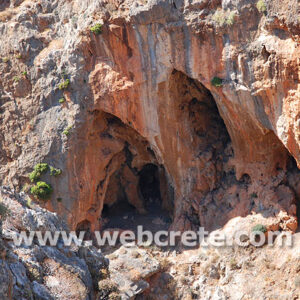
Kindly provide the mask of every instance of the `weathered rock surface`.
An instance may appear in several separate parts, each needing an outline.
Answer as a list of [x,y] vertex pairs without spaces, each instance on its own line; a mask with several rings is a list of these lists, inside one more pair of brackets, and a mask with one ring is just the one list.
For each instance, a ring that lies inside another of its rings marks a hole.
[[[235,228],[247,228],[258,221],[273,229],[296,231],[300,194],[300,89],[299,78],[300,36],[299,4],[297,0],[265,1],[265,11],[259,11],[254,0],[152,0],[146,1],[120,0],[82,1],[18,0],[0,3],[0,185],[28,192],[28,174],[38,162],[46,162],[63,171],[60,176],[42,175],[42,180],[52,184],[54,191],[49,202],[41,203],[48,210],[57,212],[72,229],[95,230],[103,225],[102,210],[125,199],[142,214],[147,212],[146,198],[151,198],[140,177],[149,166],[156,166],[154,177],[158,183],[162,207],[169,211],[173,218],[172,228],[182,230],[201,225],[210,230],[223,230],[230,232]],[[89,299],[103,274],[98,272],[105,264],[104,257],[94,249],[76,250],[45,247],[13,247],[9,241],[22,230],[56,231],[68,228],[57,216],[37,206],[29,207],[22,196],[13,195],[5,188],[0,192],[5,203],[14,213],[3,225],[3,251],[9,250],[0,272],[0,298],[33,299]],[[296,257],[292,263],[274,270],[271,277],[258,262],[253,270],[246,264],[245,270],[225,276],[227,268],[221,265],[221,260],[208,263],[206,279],[192,278],[187,282],[178,277],[181,298],[188,297],[187,285],[195,286],[196,296],[202,299],[250,298],[259,299],[263,294],[272,299],[283,289],[287,299],[295,299],[297,286],[285,276],[276,289],[273,282],[281,271],[296,275]],[[150,281],[169,283],[169,290],[173,288],[172,279],[158,272]],[[219,281],[225,282],[232,274],[235,285],[215,288]],[[91,33],[90,28],[98,23],[102,24],[102,34]],[[276,251],[268,253],[263,248],[260,254],[279,258]],[[71,83],[64,89],[58,87],[68,79]],[[268,281],[268,287],[257,284],[259,280]],[[161,287],[163,297],[173,297]],[[213,85],[213,77],[221,82],[220,86]]]
[[[1,299],[75,299],[79,300],[88,299],[94,299],[97,292],[95,287],[102,278],[96,276],[96,270],[100,272],[108,269],[108,261],[96,248],[84,246],[77,246],[73,244],[69,247],[65,246],[60,240],[56,246],[42,246],[35,239],[31,246],[21,243],[19,246],[13,242],[13,236],[19,236],[20,232],[40,231],[44,233],[48,231],[52,232],[64,230],[67,231],[67,228],[57,216],[37,206],[29,208],[24,194],[19,195],[12,192],[8,189],[2,188],[0,192],[1,203],[9,208],[9,214],[3,225],[2,239],[0,241],[2,252],[0,263],[2,265],[0,274],[1,278],[0,289]],[[98,280],[97,282],[93,287],[93,280]]]
[[146,280],[161,270],[160,266],[159,261],[154,258],[144,249],[140,249],[136,246],[130,247],[126,247],[122,246],[122,247],[107,257],[110,259],[110,264],[109,268],[112,281],[114,281],[118,286],[123,299],[134,299],[134,296],[143,292],[150,288],[149,284]]
[[[282,200],[275,190],[284,184],[289,195],[280,209],[294,219],[295,214],[289,210],[300,193],[291,182],[299,182],[297,167],[293,165],[294,179],[289,182],[287,164],[290,154],[300,166],[299,136],[299,24],[297,0],[280,2],[266,1],[266,13],[259,12],[254,1],[156,1],[140,2],[128,0],[122,1],[17,1],[0,8],[2,61],[0,65],[1,109],[1,137],[0,178],[2,183],[16,187],[28,182],[27,175],[37,161],[46,161],[64,170],[60,178],[44,177],[54,185],[54,194],[47,207],[63,215],[73,229],[83,221],[93,229],[101,227],[101,212],[104,204],[113,205],[122,192],[140,212],[145,212],[138,185],[140,172],[145,165],[151,163],[158,166],[164,208],[171,208],[178,228],[190,227],[192,223],[198,223],[212,229],[223,225],[233,216],[250,214],[251,209],[259,210],[247,190],[252,190],[264,201],[263,190],[267,184],[272,192],[268,205],[276,205]],[[101,35],[90,33],[90,27],[97,23],[103,24]],[[58,90],[58,84],[68,77],[71,81],[67,90]],[[214,87],[211,81],[215,76],[222,79],[222,87]],[[63,96],[66,100],[62,105],[57,101]],[[68,135],[62,132],[68,127]],[[216,215],[220,223],[214,222]]]

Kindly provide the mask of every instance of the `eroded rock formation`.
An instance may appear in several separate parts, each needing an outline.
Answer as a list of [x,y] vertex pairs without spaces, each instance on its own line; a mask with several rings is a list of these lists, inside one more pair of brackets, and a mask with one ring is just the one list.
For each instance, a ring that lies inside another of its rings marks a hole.
[[[266,1],[266,13],[259,12],[254,1],[156,1],[127,1],[51,1],[19,1],[12,3],[10,8],[3,6],[0,10],[2,62],[0,67],[1,107],[1,180],[3,184],[20,187],[27,182],[28,173],[38,161],[45,161],[63,169],[60,178],[45,177],[54,187],[54,194],[47,207],[60,213],[74,229],[79,224],[90,224],[92,230],[101,227],[101,212],[104,204],[111,205],[123,196],[141,212],[145,212],[145,200],[139,182],[142,168],[149,163],[158,168],[162,205],[172,212],[175,227],[181,229],[200,224],[212,230],[224,225],[230,218],[264,211],[271,216],[279,216],[277,221],[283,229],[296,230],[296,204],[299,197],[299,172],[291,157],[300,166],[299,135],[299,100],[300,96],[299,73],[299,25],[297,1]],[[90,27],[96,23],[103,23],[101,35],[90,33]],[[69,88],[59,91],[58,84],[66,78],[70,79]],[[211,81],[215,77],[222,79],[222,86],[216,88]],[[233,16],[233,22],[225,22],[229,13]],[[57,100],[63,96],[66,101],[62,105]],[[216,13],[224,17],[224,22],[216,17]],[[69,126],[68,134],[62,133]]]

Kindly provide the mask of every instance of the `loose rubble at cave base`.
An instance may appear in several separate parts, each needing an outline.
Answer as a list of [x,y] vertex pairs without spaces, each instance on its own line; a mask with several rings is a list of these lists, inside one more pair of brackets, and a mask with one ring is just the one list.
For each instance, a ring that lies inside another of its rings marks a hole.
[[[2,226],[1,244],[0,299],[59,299],[68,300],[95,299],[99,300],[108,299],[232,299],[262,299],[261,295],[268,299],[280,299],[279,294],[286,299],[297,299],[300,295],[299,290],[300,274],[300,233],[294,234],[294,248],[280,247],[275,243],[274,247],[265,246],[257,248],[253,246],[220,248],[202,247],[195,249],[184,249],[179,247],[171,250],[152,246],[148,247],[126,246],[118,247],[105,254],[95,247],[86,245],[80,246],[72,245],[68,247],[59,242],[56,247],[41,246],[36,242],[31,246],[14,246],[12,237],[23,231],[35,230],[43,232],[48,231],[67,230],[66,226],[60,218],[35,204],[28,205],[28,199],[24,193],[18,194],[7,188],[1,188],[0,195],[2,202],[9,208],[10,213]],[[251,224],[265,221],[262,217],[234,218],[222,231],[228,234],[233,233],[239,225],[244,230],[251,230]]]

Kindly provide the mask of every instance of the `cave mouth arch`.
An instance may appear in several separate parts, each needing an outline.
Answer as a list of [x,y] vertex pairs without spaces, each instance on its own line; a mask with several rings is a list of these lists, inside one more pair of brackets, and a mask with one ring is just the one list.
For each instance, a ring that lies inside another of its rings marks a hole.
[[159,163],[155,153],[147,140],[143,137],[134,129],[115,116],[108,113],[99,112],[98,121],[94,126],[102,130],[95,135],[100,141],[98,147],[102,148],[102,153],[107,162],[102,170],[102,178],[99,182],[97,189],[97,203],[101,203],[99,221],[100,219],[100,229],[116,228],[135,231],[138,225],[142,225],[149,230],[158,230],[167,229],[171,223],[173,216],[173,192],[169,177],[163,165]]
[[100,144],[108,144],[107,142],[117,141],[122,144],[122,150],[117,153],[106,146],[105,154],[110,156],[110,161],[105,167],[106,173],[105,178],[100,181],[98,188],[98,202],[103,203],[100,209],[101,229],[116,228],[129,229],[130,225],[129,219],[134,218],[140,220],[142,226],[151,215],[153,221],[163,215],[159,222],[163,223],[171,218],[175,220],[178,216],[173,213],[184,215],[195,224],[207,223],[206,216],[203,210],[210,207],[210,202],[191,211],[189,203],[191,197],[196,198],[198,203],[212,190],[218,187],[223,176],[223,166],[233,154],[230,146],[231,140],[224,122],[220,114],[215,100],[209,90],[198,81],[192,79],[180,71],[174,70],[168,79],[159,87],[157,113],[160,136],[156,140],[160,140],[159,149],[160,157],[159,162],[148,140],[133,128],[114,115],[101,111],[102,130],[98,135],[103,140]]

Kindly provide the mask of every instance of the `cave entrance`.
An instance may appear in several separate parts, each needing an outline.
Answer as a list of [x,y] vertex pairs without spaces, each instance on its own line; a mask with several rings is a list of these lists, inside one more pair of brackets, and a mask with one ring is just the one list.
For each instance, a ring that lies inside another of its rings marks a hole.
[[100,135],[101,144],[109,145],[109,143],[114,147],[118,149],[118,152],[113,152],[114,148],[109,149],[106,147],[105,152],[111,157],[105,168],[105,178],[101,180],[98,186],[98,198],[103,204],[100,220],[100,226],[102,230],[109,229],[119,229],[136,231],[138,225],[142,225],[144,229],[154,232],[167,229],[171,223],[173,211],[173,191],[168,179],[164,166],[159,164],[155,154],[148,141],[143,138],[139,133],[116,117],[106,113],[103,115],[107,123],[103,126],[104,130]]
[[159,177],[158,168],[156,165],[152,164],[146,164],[139,173],[139,177],[138,188],[142,197],[145,208],[150,212],[154,212],[154,211],[162,209],[160,186],[160,182]]
[[84,240],[90,240],[92,236],[91,228],[91,224],[90,221],[86,220],[84,220],[77,224],[76,231],[77,236],[81,235],[80,234],[80,232],[84,231],[85,233]]
[[[138,225],[142,225],[145,230],[149,230],[153,232],[160,230],[167,230],[171,222],[170,212],[166,208],[166,204],[162,196],[166,187],[161,182],[160,177],[164,176],[164,172],[156,165],[152,163],[147,163],[138,171],[136,173],[137,178],[136,185],[132,185],[126,181],[123,177],[122,169],[113,176],[109,185],[109,189],[116,191],[115,187],[118,187],[116,199],[113,204],[105,203],[102,212],[102,218],[105,223],[102,229],[120,229],[136,231]],[[166,182],[163,177],[163,182]]]

